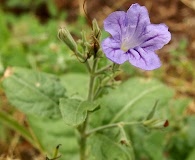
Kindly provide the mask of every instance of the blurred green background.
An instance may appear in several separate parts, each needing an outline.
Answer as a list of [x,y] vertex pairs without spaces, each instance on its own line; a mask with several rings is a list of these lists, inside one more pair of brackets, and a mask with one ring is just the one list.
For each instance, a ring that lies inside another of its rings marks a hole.
[[[135,68],[126,63],[122,67],[123,70],[117,79],[124,80],[136,76],[148,78],[156,78],[175,91],[174,99],[170,104],[170,113],[169,117],[170,125],[168,131],[164,132],[164,136],[158,133],[151,133],[148,141],[154,145],[150,148],[150,146],[142,147],[142,142],[135,138],[140,144],[135,146],[135,151],[138,159],[143,160],[155,159],[155,148],[159,148],[163,156],[163,159],[172,160],[193,160],[195,156],[195,71],[194,73],[195,63],[195,4],[193,0],[132,0],[122,0],[118,1],[112,0],[91,0],[86,2],[86,9],[88,14],[91,19],[96,18],[101,27],[104,20],[108,14],[116,10],[127,10],[132,3],[138,3],[147,7],[151,18],[151,23],[166,23],[169,27],[172,37],[171,42],[158,52],[163,64],[161,68],[157,70],[148,72],[142,71]],[[86,72],[85,68],[78,64],[73,54],[65,45],[61,43],[57,37],[57,32],[60,27],[66,26],[77,40],[80,36],[81,30],[91,31],[83,9],[83,0],[10,0],[0,0],[0,78],[2,79],[6,68],[14,66],[29,68],[56,74],[60,76],[68,72],[82,73]],[[10,127],[5,125],[0,121],[0,154],[3,160],[7,156],[24,160],[39,159],[44,159],[44,155],[32,145],[24,139],[20,137],[20,134]],[[0,111],[13,118],[20,124],[27,127],[29,126],[25,122],[25,115],[9,104],[1,86],[0,87]],[[102,37],[108,36],[104,31]],[[140,136],[145,133],[139,131]],[[151,154],[154,149],[154,155]]]

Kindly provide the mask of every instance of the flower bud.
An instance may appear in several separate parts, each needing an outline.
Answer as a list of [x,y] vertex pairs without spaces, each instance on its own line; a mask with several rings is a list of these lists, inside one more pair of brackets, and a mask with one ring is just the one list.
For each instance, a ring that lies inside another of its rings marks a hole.
[[169,123],[169,121],[168,120],[160,119],[151,119],[149,120],[143,121],[143,123],[142,124],[146,127],[152,129],[162,129],[166,127],[168,127]]
[[99,40],[101,36],[101,31],[96,20],[97,19],[93,19],[92,23],[93,33],[97,40]]
[[61,28],[58,32],[58,38],[64,42],[73,52],[77,51],[77,45],[75,41],[69,31],[65,28]]
[[89,42],[88,42],[86,37],[86,33],[87,32],[83,31],[81,33],[81,39],[78,40],[78,42],[82,47],[85,51],[86,52],[88,52],[88,48],[92,47],[91,46]]

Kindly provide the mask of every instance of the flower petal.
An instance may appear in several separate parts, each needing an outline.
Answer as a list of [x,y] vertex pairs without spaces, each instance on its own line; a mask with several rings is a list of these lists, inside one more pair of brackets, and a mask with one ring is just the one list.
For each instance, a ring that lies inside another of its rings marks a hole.
[[154,51],[160,49],[171,40],[171,35],[169,31],[168,32],[168,28],[165,24],[161,24],[155,25],[156,24],[151,24],[147,26],[145,32],[140,39],[142,42],[143,43],[139,46],[145,49],[146,50]]
[[106,38],[102,43],[102,49],[105,54],[107,58],[114,62],[118,64],[121,64],[128,60],[128,56],[124,51],[120,50],[120,42],[117,42],[115,39],[111,38]]
[[104,27],[105,31],[109,32],[113,37],[116,36],[120,36],[121,34],[122,29],[125,25],[125,23],[126,13],[123,11],[118,11],[111,13],[104,21]]
[[155,25],[150,23],[150,21],[147,8],[138,4],[134,4],[128,9],[127,13],[120,11],[115,12],[109,15],[107,19],[104,22],[104,26],[105,30],[111,34],[111,37],[106,39],[102,43],[102,49],[106,56],[111,60],[116,63],[121,64],[128,60],[133,65],[144,70],[152,70],[160,67],[161,63],[158,57],[155,53],[156,50],[161,48],[170,41],[171,35],[169,31],[167,26],[163,24]]
[[131,5],[129,9],[127,11],[128,28],[128,33],[129,31],[128,35],[132,37],[137,37],[143,33],[145,28],[145,26],[150,24],[150,21],[147,9],[145,8],[147,7],[141,6],[140,5],[136,3],[136,4]]
[[148,51],[143,50],[141,47],[136,47],[138,48],[130,49],[127,53],[129,57],[129,62],[133,65],[144,70],[151,70],[159,68],[161,65],[161,63],[158,57],[154,52]]

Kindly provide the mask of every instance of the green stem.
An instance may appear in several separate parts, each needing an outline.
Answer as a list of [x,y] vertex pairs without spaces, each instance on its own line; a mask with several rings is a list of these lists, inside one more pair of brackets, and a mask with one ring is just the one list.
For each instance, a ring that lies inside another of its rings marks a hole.
[[[131,157],[131,160],[135,160],[134,150],[132,144],[130,140],[129,141],[127,137],[124,129],[123,126],[120,125],[119,128],[121,132],[123,140],[124,140],[126,145],[129,147],[131,154],[130,153]],[[127,122],[126,124],[128,124]]]
[[96,58],[94,58],[93,64],[90,75],[89,89],[88,94],[88,101],[93,101],[94,97],[94,87],[95,77],[96,79],[95,73],[97,66],[98,59]]
[[107,72],[110,68],[111,70],[111,67],[113,66],[109,65],[107,66],[106,66],[98,70],[95,74],[96,75],[104,74],[106,70]]
[[[81,138],[80,141],[80,160],[85,160],[87,159],[86,150],[86,139],[87,141],[86,131],[88,120],[88,114],[87,112],[87,116],[84,122],[79,131],[80,133]],[[97,66],[98,59],[94,57],[92,69],[90,71],[89,69],[90,77],[89,87],[88,96],[88,101],[93,101],[94,97],[94,86],[95,78],[96,78],[94,74],[96,70]]]
[[93,100],[93,96],[94,92],[93,94],[94,86],[94,79],[95,79],[94,75],[90,75],[89,89],[88,94],[88,100],[91,101]]
[[86,133],[87,136],[91,135],[91,134],[102,130],[116,127],[130,125],[138,125],[143,123],[141,122],[126,122],[128,123],[124,122],[117,122],[119,123],[115,123],[102,126],[95,128],[91,130]]
[[[97,98],[100,94],[103,89],[102,85],[101,87],[100,85],[96,90],[94,95],[94,99],[98,99]],[[104,85],[104,87],[105,87],[105,86]]]
[[[85,59],[79,51],[76,51],[75,53],[77,57],[78,55],[78,58],[80,58],[83,60],[86,67],[90,74],[91,72],[91,68],[89,64],[88,60]],[[81,61],[79,59],[77,60]]]
[[86,151],[86,132],[85,134],[86,131],[88,119],[88,114],[83,124],[82,129],[80,132],[81,136],[80,143],[80,160],[86,160],[87,159],[86,156],[87,158]]

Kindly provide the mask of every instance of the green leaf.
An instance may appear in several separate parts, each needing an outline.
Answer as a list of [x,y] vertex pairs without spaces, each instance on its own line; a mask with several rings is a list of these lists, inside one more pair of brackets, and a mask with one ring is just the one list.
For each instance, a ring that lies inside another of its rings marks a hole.
[[[167,87],[160,82],[156,80],[139,78],[132,78],[123,83],[115,89],[110,91],[110,93],[104,96],[99,100],[101,104],[101,110],[97,111],[96,114],[92,114],[90,118],[91,126],[94,128],[101,125],[110,124],[122,121],[128,122],[145,119],[149,113],[152,109],[156,101],[158,100],[158,107],[155,111],[154,118],[158,117],[166,116],[167,109],[170,101],[174,94],[173,90]],[[145,129],[142,127],[144,134],[140,135],[139,131],[132,136],[131,129],[125,127],[126,131],[126,135],[133,141],[133,146],[137,145],[136,149],[142,147],[141,153],[145,154],[144,156],[151,157],[149,158],[163,157],[162,148],[163,133],[158,135],[157,134],[148,138],[148,142],[145,147],[141,142],[145,142],[147,133]],[[150,145],[151,149],[155,149],[153,154],[157,153],[157,155],[152,156],[152,150],[151,151],[147,149],[147,144],[151,141],[156,141],[154,145]],[[136,152],[136,157],[142,157],[140,153]],[[140,141],[134,141],[135,138],[142,140]],[[157,148],[158,144],[161,145],[161,148]],[[153,111],[152,111],[149,117],[153,115]],[[110,136],[109,134],[105,135],[109,138]],[[137,128],[136,126],[131,128]],[[159,140],[158,138],[159,135]]]
[[66,88],[67,92],[67,96],[70,97],[74,98],[76,97],[80,99],[80,98],[85,99],[87,98],[87,92],[85,91],[88,91],[88,87],[89,79],[87,75],[86,74],[72,73],[68,73],[70,74],[66,74],[60,78],[62,85]]
[[60,99],[60,108],[62,115],[63,119],[67,125],[77,126],[82,123],[83,123],[86,118],[87,114],[88,111],[92,111],[98,107],[99,105],[100,104],[96,102],[82,101],[81,101],[77,99],[70,99],[62,98],[64,99]]
[[118,142],[117,143],[115,139],[112,139],[108,137],[110,136],[106,136],[102,134],[95,134],[91,136],[90,136],[89,140],[90,148],[89,152],[90,154],[90,160],[131,160],[133,159],[130,154],[131,154],[131,152],[130,148],[125,145],[122,145],[122,144]]
[[175,115],[173,116],[178,116],[180,117],[186,110],[190,103],[191,101],[192,103],[192,99],[188,98],[181,98],[179,99],[173,99],[171,102],[171,112],[168,114],[170,114],[170,118],[174,117],[172,116]]
[[154,132],[149,135],[147,137],[144,142],[147,142],[143,144],[143,146],[146,152],[148,153],[152,160],[161,160],[165,159],[163,157],[163,150],[164,144],[163,146],[163,141],[165,137],[165,134],[161,132]]
[[126,127],[126,130],[127,134],[131,140],[132,142],[135,153],[135,159],[142,160],[140,159],[153,160],[164,160],[165,156],[165,141],[168,140],[168,144],[170,139],[166,139],[168,135],[167,133],[169,132],[165,132],[158,130],[153,130],[149,132],[144,128],[141,126],[136,126],[138,127],[133,126],[131,127]]
[[156,100],[159,100],[158,107],[158,109],[154,115],[159,116],[159,109],[163,109],[162,108],[167,106],[169,101],[173,96],[174,92],[172,90],[156,80],[151,80],[153,79],[148,80],[141,78],[133,78],[129,80],[120,85],[119,87],[114,90],[110,91],[110,93],[104,96],[100,101],[102,105],[101,113],[99,112],[100,115],[95,115],[98,119],[98,117],[102,117],[102,120],[106,123],[112,123],[120,121],[128,121],[138,119],[142,119],[147,116],[148,113],[154,105]]
[[38,72],[32,70],[19,68],[11,68],[13,69],[9,69],[6,71],[8,74],[4,79],[2,84],[5,91],[7,97],[11,104],[18,108],[20,110],[27,114],[33,114],[38,116],[49,117],[56,117],[60,116],[59,103],[59,98],[64,97],[65,90],[58,80],[55,76],[44,73]]
[[147,120],[148,120],[152,119],[155,113],[158,102],[159,101],[156,101],[152,109],[149,113],[146,119]]
[[63,155],[61,157],[61,159],[75,160],[79,159],[78,151],[79,147],[77,141],[77,139],[75,135],[75,131],[73,128],[66,125],[64,123],[62,120],[63,119],[42,119],[32,116],[28,116],[28,121],[31,127],[34,134],[39,142],[47,153],[48,157],[52,157],[55,149],[57,145],[61,144],[60,148],[59,149],[59,155]]

